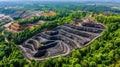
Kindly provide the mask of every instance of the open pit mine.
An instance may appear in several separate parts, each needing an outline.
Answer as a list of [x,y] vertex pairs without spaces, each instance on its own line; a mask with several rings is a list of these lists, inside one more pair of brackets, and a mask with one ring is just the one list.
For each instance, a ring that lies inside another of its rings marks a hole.
[[34,59],[40,61],[44,60],[45,59],[49,59],[50,57],[53,58],[59,57],[60,55],[65,56],[69,55],[70,53],[71,55],[72,50],[78,48],[82,48],[88,45],[93,41],[99,37],[102,33],[104,31],[105,27],[103,24],[95,22],[75,22],[73,23],[67,24],[59,26],[55,28],[51,29],[50,30],[41,32],[38,34],[29,39],[22,44],[20,45],[20,49],[21,49],[25,58],[29,60]]

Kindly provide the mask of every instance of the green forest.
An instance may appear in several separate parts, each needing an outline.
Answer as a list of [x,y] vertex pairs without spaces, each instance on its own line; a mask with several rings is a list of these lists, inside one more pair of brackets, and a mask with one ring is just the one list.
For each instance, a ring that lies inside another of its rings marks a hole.
[[[52,6],[51,9],[48,8],[50,7],[49,5],[43,8],[37,9],[38,10],[42,10],[40,9],[46,10],[53,10],[57,12],[58,13],[54,16],[48,17],[41,16],[33,17],[32,19],[26,20],[20,19],[16,21],[20,24],[20,25],[30,23],[34,23],[40,20],[43,20],[47,22],[43,24],[38,26],[33,29],[26,29],[17,33],[12,33],[5,31],[4,32],[5,36],[1,32],[0,34],[0,67],[120,67],[120,15],[117,13],[113,13],[116,12],[120,12],[119,10],[110,9],[108,6],[88,6],[80,5],[80,6],[77,4],[72,7],[62,6],[59,5],[55,6],[56,5],[50,5]],[[89,16],[91,15],[94,20],[101,23],[105,25],[106,27],[105,31],[102,33],[101,37],[100,37],[91,43],[90,45],[83,48],[79,48],[72,51],[71,55],[65,57],[61,56],[57,58],[50,58],[47,60],[46,60],[39,62],[33,59],[34,60],[26,60],[23,55],[21,50],[19,49],[18,45],[19,45],[36,34],[44,30],[48,30],[49,29],[54,28],[61,25],[70,23],[77,19],[81,19]],[[7,43],[4,39],[7,37],[9,41]],[[2,32],[4,28],[2,27],[1,26],[0,31]],[[61,8],[56,8],[58,6],[60,7]],[[4,12],[1,10],[0,10],[0,11]],[[73,5],[68,5],[71,6]],[[54,8],[52,8],[53,6]],[[80,7],[82,8],[79,8]]]

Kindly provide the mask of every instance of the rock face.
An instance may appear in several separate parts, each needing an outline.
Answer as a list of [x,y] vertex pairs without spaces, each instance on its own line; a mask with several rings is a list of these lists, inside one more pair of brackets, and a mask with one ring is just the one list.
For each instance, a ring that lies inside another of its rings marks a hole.
[[29,58],[29,60],[34,58],[36,60],[40,61],[46,59],[50,58],[48,57],[56,58],[54,57],[59,57],[60,55],[65,56],[70,54],[72,50],[77,48],[81,48],[85,46],[95,39],[100,36],[100,35],[104,30],[105,29],[104,25],[97,23],[89,23],[91,22],[87,23],[84,22],[79,24],[81,24],[81,26],[79,26],[72,24],[68,24],[59,26],[49,31],[45,31],[38,34],[34,36],[26,41],[21,45],[20,46],[20,47],[24,54],[23,54],[28,60]]

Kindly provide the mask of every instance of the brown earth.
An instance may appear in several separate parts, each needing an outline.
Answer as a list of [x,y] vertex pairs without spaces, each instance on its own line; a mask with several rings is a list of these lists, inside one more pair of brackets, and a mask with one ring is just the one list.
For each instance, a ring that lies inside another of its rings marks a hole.
[[47,13],[44,13],[44,16],[54,16],[56,13],[52,11],[51,11]]
[[39,21],[39,22],[32,24],[25,24],[21,25],[18,23],[17,22],[12,24],[8,30],[8,31],[17,32],[21,31],[27,28],[30,29],[32,29],[37,26],[41,24],[43,21]]

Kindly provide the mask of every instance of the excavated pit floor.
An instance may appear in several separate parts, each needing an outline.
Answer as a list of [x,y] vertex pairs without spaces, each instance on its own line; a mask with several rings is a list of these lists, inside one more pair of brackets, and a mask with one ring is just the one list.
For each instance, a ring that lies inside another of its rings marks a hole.
[[26,41],[21,45],[20,44],[20,48],[23,52],[23,54],[27,59],[31,60],[29,59],[34,59],[39,61],[50,58],[50,57],[53,58],[59,57],[60,55],[64,56],[69,55],[72,51],[72,50],[77,48],[81,48],[85,46],[90,43],[90,42],[94,40],[101,35],[102,32],[104,31],[105,27],[104,25],[97,23],[89,23],[91,22],[87,23],[83,22],[82,21],[81,26],[77,26],[73,24],[68,24],[59,26],[49,31],[45,31],[38,34],[34,36]]

